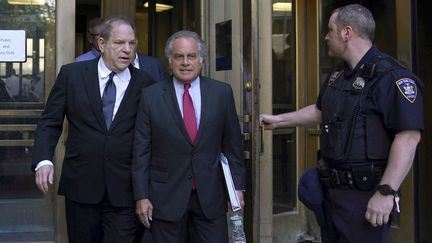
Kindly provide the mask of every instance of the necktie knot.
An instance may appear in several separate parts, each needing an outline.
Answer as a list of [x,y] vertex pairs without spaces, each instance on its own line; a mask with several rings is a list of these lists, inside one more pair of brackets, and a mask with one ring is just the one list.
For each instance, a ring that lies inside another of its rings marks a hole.
[[185,83],[184,84],[184,88],[185,92],[189,92],[188,91],[191,86],[191,83],[189,82]]
[[109,80],[113,80],[113,76],[114,77],[116,73],[115,72],[111,72],[109,75]]

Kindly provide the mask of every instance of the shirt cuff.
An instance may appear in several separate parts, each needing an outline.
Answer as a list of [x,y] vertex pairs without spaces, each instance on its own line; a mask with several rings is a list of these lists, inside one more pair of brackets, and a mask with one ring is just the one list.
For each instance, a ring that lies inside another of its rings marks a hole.
[[42,160],[44,161],[39,162],[36,167],[35,170],[36,171],[41,167],[45,165],[53,166],[53,163],[51,161],[47,160]]

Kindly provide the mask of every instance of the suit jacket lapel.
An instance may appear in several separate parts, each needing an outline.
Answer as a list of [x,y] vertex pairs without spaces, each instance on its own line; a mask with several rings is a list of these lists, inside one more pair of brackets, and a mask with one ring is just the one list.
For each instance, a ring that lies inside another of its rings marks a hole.
[[131,78],[122,100],[116,114],[109,130],[111,130],[117,125],[119,118],[116,117],[122,117],[128,108],[127,108],[129,104],[133,103],[133,99],[137,98],[136,97],[136,96],[129,93],[132,93],[141,92],[141,87],[139,86],[139,82],[136,77],[136,73],[133,67],[131,65],[129,68],[131,74]]
[[208,106],[209,102],[209,97],[211,97],[211,87],[210,89],[211,84],[208,80],[207,78],[200,76],[200,82],[201,102],[201,113],[200,120],[197,137],[195,144],[195,145],[199,143],[205,128],[205,124],[207,123],[207,119],[209,110]]
[[98,67],[98,63],[99,57],[88,63],[84,70],[82,74],[81,81],[83,81],[85,89],[93,111],[97,119],[102,127],[106,127],[102,110],[101,97],[99,84]]

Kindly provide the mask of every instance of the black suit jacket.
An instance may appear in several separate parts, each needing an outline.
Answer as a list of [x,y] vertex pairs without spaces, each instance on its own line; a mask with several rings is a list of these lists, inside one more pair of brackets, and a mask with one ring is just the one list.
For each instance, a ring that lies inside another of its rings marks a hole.
[[242,149],[241,133],[231,87],[227,84],[201,76],[201,118],[196,143],[192,144],[185,128],[177,100],[172,80],[157,83],[150,87],[144,89],[138,112],[135,131],[134,150],[134,156],[132,167],[133,186],[135,199],[149,198],[153,205],[153,217],[164,220],[177,221],[183,216],[187,208],[192,189],[192,179],[195,180],[197,193],[204,215],[211,219],[225,214],[227,210],[227,195],[221,166],[218,158],[222,150],[229,160],[231,170],[236,189],[245,190],[245,170]]
[[93,60],[68,64],[62,67],[50,94],[44,111],[38,123],[33,152],[33,168],[42,160],[52,160],[55,148],[63,129],[63,121],[65,116],[68,121],[66,148],[59,186],[58,193],[67,197],[71,200],[82,203],[99,203],[107,190],[110,202],[115,206],[134,206],[132,191],[130,173],[132,154],[133,132],[138,104],[142,88],[153,83],[151,77],[146,73],[130,66],[131,79],[109,131],[105,124],[102,109],[98,75],[98,58]]
[[146,72],[152,77],[154,81],[159,82],[159,81],[163,81],[167,78],[166,77],[163,64],[159,58],[154,57],[143,55],[145,54],[138,53],[138,55],[139,69],[140,69]]

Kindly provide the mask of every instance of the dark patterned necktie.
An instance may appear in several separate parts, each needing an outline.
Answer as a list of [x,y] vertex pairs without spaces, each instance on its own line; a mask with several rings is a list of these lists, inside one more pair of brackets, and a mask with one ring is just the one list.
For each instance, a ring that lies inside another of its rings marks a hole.
[[187,131],[192,142],[193,143],[195,143],[195,141],[197,133],[197,126],[195,112],[192,99],[188,91],[191,86],[191,83],[184,83],[183,104],[183,113],[184,123]]
[[116,73],[112,71],[109,75],[109,79],[105,87],[102,98],[102,108],[104,115],[106,125],[109,130],[110,127],[112,122],[113,116],[114,107],[116,98],[116,87],[113,78]]

